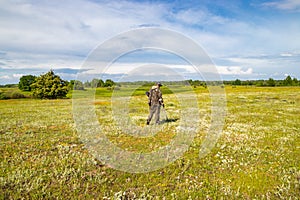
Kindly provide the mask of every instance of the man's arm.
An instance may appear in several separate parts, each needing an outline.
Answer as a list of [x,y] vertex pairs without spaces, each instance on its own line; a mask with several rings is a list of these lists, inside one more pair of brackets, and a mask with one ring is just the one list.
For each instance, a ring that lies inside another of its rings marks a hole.
[[158,101],[159,99],[159,104],[163,106],[164,108],[163,98],[162,97],[162,93],[159,89],[159,95],[158,93],[159,96]]
[[148,99],[148,105],[151,106],[151,101],[153,93],[152,89],[150,89]]

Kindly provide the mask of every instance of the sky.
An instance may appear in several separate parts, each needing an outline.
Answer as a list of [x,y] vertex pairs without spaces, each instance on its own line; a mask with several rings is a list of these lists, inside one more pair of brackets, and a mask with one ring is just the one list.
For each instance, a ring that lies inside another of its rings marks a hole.
[[[40,75],[52,69],[56,73],[66,80],[76,79],[78,74],[82,72],[82,67],[86,61],[95,49],[116,36],[129,31],[151,27],[169,30],[179,33],[191,39],[203,49],[211,60],[223,80],[247,79],[283,79],[288,75],[300,79],[300,0],[273,0],[269,1],[253,0],[232,0],[228,1],[220,0],[177,0],[173,1],[151,0],[134,1],[84,0],[68,0],[64,1],[56,0],[47,1],[23,0],[0,0],[0,84],[18,83],[20,77],[24,75]],[[124,74],[134,74],[142,66],[149,68],[151,63],[157,66],[164,65],[163,69],[168,68],[173,70],[161,70],[175,72],[182,75],[186,79],[197,79],[189,63],[169,51],[147,49],[147,50],[131,52],[120,57],[105,73],[105,77],[111,78],[117,81],[124,78]],[[178,41],[177,45],[185,46],[184,42]],[[87,70],[86,73],[92,74],[94,70]],[[155,71],[159,71],[160,67],[154,67]],[[145,41],[150,39],[144,37]]]

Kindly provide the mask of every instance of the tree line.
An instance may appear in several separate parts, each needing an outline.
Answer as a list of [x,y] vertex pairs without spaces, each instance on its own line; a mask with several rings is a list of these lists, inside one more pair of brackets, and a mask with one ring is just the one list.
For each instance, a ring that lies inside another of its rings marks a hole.
[[224,81],[222,82],[226,85],[246,85],[250,86],[267,87],[271,87],[290,86],[300,86],[300,80],[297,80],[297,78],[292,78],[291,76],[287,76],[284,80],[275,80],[272,78],[267,79],[269,80],[246,80],[244,81],[237,79],[233,81]]
[[[222,81],[219,81],[217,85],[224,84],[224,85],[241,86],[248,86],[267,87],[271,87],[290,86],[300,86],[300,80],[297,80],[297,78],[292,78],[291,76],[287,76],[284,80],[276,80],[272,78],[270,78],[267,80],[241,80],[239,79],[227,81],[226,80]],[[187,80],[188,84],[195,87],[198,86],[208,87],[207,86],[207,84],[212,85],[217,82],[211,81],[206,81],[208,82],[196,80]]]
[[112,87],[116,85],[116,83],[110,79],[104,81],[101,79],[93,79],[91,82],[87,81],[83,83],[79,80],[75,80],[67,81],[60,78],[60,76],[56,75],[52,69],[50,71],[37,77],[32,75],[25,75],[21,77],[19,82],[18,87],[21,91],[27,91],[32,92],[32,95],[37,98],[44,99],[44,98],[49,99],[64,98],[70,90],[85,90],[85,87]]
[[[18,87],[21,91],[26,91],[31,92],[32,96],[37,98],[44,99],[42,98],[51,99],[62,98],[66,97],[67,93],[72,90],[85,90],[85,88],[110,87],[120,86],[124,83],[116,83],[110,79],[104,81],[101,79],[93,79],[89,81],[82,82],[78,80],[74,80],[68,81],[62,79],[51,70],[46,73],[39,76],[29,75],[25,75],[21,77],[19,82]],[[217,82],[211,81],[206,82],[204,81],[196,80],[172,81],[164,82],[165,85],[190,85],[196,87],[207,87],[207,85],[212,85],[217,84],[237,86],[243,85],[246,86],[271,87],[290,86],[300,86],[300,80],[297,80],[297,78],[292,78],[291,76],[287,76],[284,80],[274,80],[272,77],[267,80],[242,80],[238,79],[230,81],[221,81]],[[153,82],[145,81],[139,81],[135,82],[129,82],[125,83],[126,85],[131,84],[149,85],[149,86],[153,84]],[[5,87],[13,87],[16,85],[10,84]]]

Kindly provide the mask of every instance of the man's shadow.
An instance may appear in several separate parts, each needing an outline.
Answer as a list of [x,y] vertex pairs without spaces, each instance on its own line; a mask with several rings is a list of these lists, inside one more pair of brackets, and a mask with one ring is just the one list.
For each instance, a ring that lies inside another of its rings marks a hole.
[[179,120],[179,118],[167,118],[163,120],[161,120],[161,123],[168,123],[175,122]]

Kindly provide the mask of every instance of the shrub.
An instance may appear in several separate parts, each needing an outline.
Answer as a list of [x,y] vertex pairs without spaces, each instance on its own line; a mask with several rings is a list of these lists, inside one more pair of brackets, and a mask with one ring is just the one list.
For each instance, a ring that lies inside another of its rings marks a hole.
[[32,75],[25,75],[27,76],[22,76],[20,79],[18,86],[19,89],[23,91],[31,91],[31,83],[32,85],[35,81],[36,77]]
[[36,78],[36,80],[31,86],[33,92],[33,96],[34,96],[41,99],[45,98],[48,99],[53,99],[66,97],[67,94],[69,89],[68,86],[68,82],[63,80],[51,70],[49,72]]
[[0,100],[8,99],[8,98],[4,93],[4,92],[0,90]]
[[81,81],[77,80],[71,80],[68,84],[69,89],[71,90],[75,89],[73,90],[85,90],[84,85]]
[[23,94],[17,91],[13,90],[9,90],[5,91],[0,91],[0,100],[12,99],[16,99],[25,98],[27,97]]
[[11,95],[12,100],[13,99],[16,99],[25,98],[25,95],[21,93],[17,92],[13,92]]

